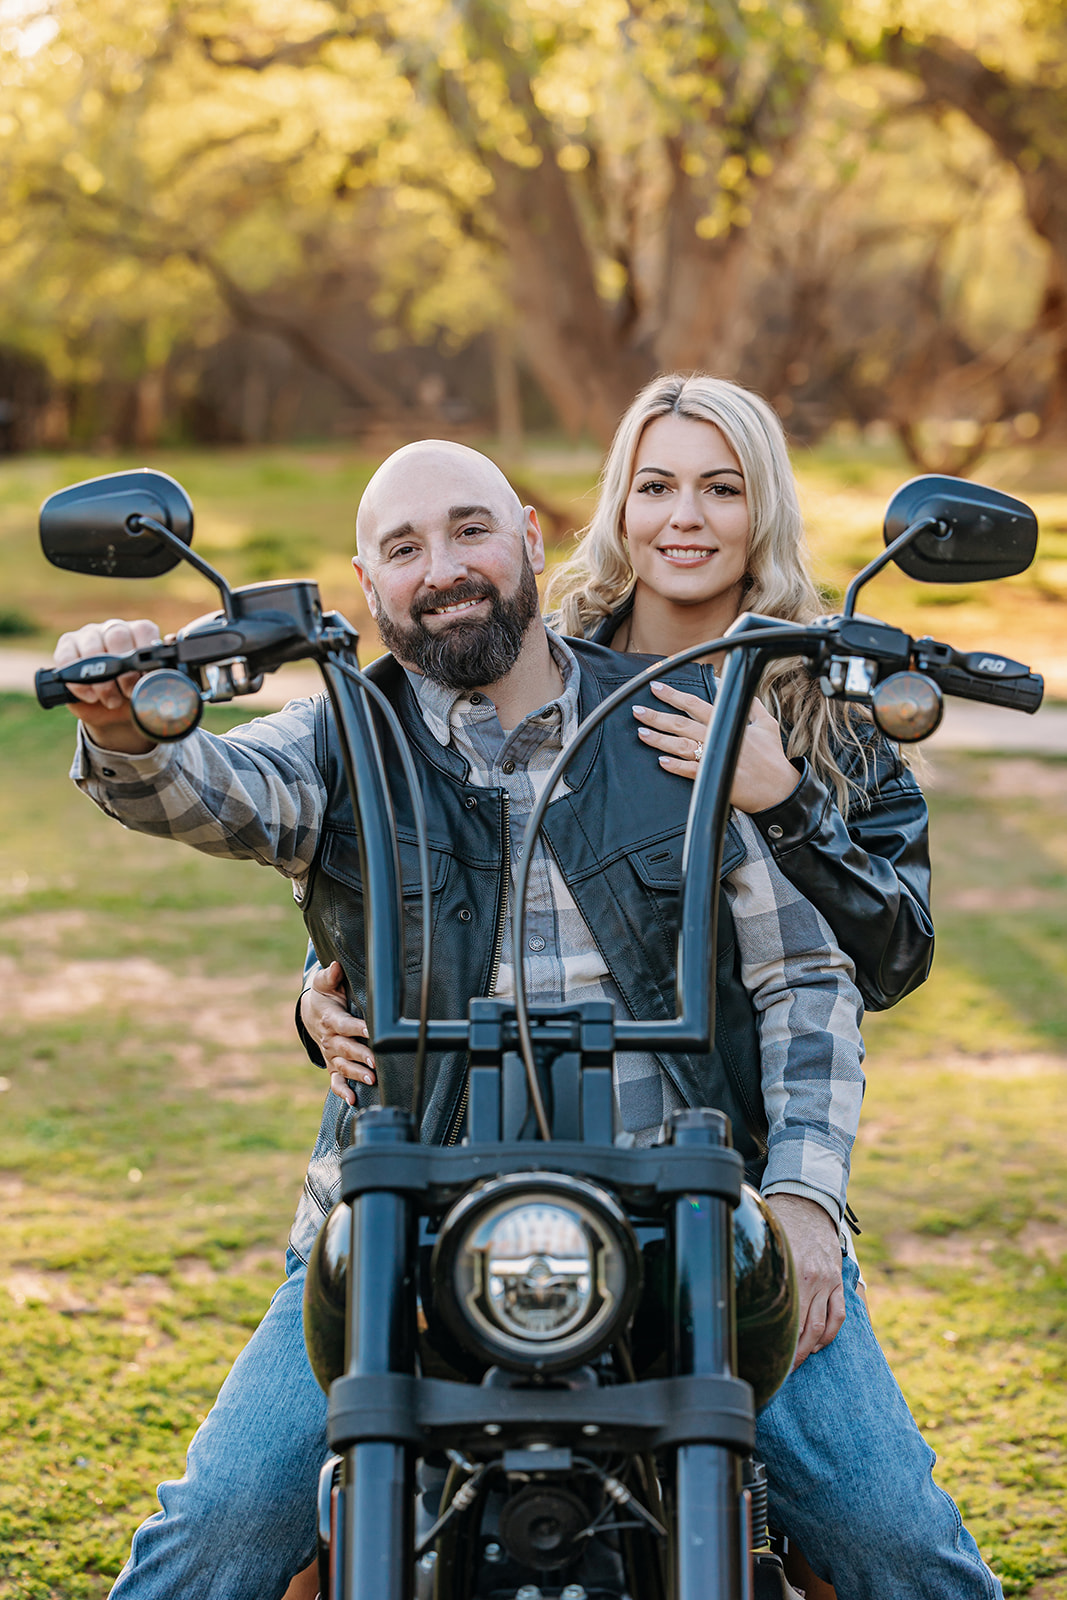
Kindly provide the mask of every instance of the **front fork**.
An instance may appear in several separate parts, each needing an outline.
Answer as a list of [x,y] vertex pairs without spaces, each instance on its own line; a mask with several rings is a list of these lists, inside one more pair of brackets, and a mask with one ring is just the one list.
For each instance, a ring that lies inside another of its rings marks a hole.
[[[366,1441],[345,1449],[341,1486],[333,1486],[330,1493],[329,1589],[322,1592],[322,1600],[411,1600],[413,1586],[414,1508],[414,1461],[411,1447],[387,1441]],[[347,1376],[374,1376],[415,1371],[414,1295],[409,1278],[415,1258],[411,1202],[407,1196],[389,1191],[371,1191],[352,1200],[347,1313]],[[355,1143],[382,1147],[411,1141],[411,1119],[382,1107],[373,1115],[356,1120]],[[324,1496],[320,1486],[320,1521]]]
[[[675,1498],[676,1518],[674,1600],[752,1600],[750,1497],[742,1488],[739,1457],[722,1445],[689,1444],[677,1450]],[[733,1375],[737,1369],[734,1301],[732,1208],[717,1196],[689,1194],[676,1201],[674,1219],[673,1369],[677,1375]],[[675,1145],[724,1145],[727,1141],[727,1120],[716,1111],[690,1110],[674,1115]]]

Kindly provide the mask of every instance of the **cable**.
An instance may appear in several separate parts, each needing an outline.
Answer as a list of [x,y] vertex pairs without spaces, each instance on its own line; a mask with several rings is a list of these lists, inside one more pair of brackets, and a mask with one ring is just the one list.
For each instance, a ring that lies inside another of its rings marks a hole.
[[418,1025],[419,1029],[415,1053],[412,1096],[412,1109],[417,1131],[421,1126],[424,1096],[432,957],[431,943],[432,913],[431,868],[425,806],[416,768],[408,740],[395,709],[378,686],[359,667],[331,652],[331,662],[342,674],[355,682],[379,707],[389,728],[402,764],[411,799],[420,877],[420,904],[422,927],[422,942]]

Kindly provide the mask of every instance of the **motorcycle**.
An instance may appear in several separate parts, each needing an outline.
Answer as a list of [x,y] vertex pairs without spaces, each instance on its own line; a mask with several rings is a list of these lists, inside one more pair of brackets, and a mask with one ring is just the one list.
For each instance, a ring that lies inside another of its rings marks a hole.
[[[380,739],[395,739],[412,797],[423,930],[432,926],[430,855],[417,771],[394,710],[357,662],[358,633],[304,580],[233,588],[191,549],[193,506],[172,477],[145,469],[91,480],[56,493],[41,507],[41,545],[57,567],[112,576],[157,576],[184,559],[217,586],[222,610],[128,656],[103,655],[37,674],[37,698],[46,708],[74,699],[70,687],[140,671],[130,710],[146,737],[164,741],[187,737],[207,704],[250,693],[284,661],[317,661],[336,719],[355,817],[366,905],[369,1039],[378,1059],[382,1103],[361,1113],[342,1163],[341,1199],[319,1233],[306,1276],[305,1329],[311,1365],[329,1396],[329,1444],[318,1501],[321,1600],[765,1600],[794,1594],[767,1533],[765,1472],[752,1457],[756,1414],[789,1374],[797,1336],[797,1304],[787,1243],[757,1192],[746,1186],[726,1117],[712,1108],[677,1111],[652,1149],[619,1149],[613,1142],[612,1060],[617,1049],[706,1053],[714,1033],[715,911],[731,784],[750,703],[769,662],[802,655],[828,697],[863,704],[887,738],[915,743],[940,724],[944,693],[1035,712],[1044,684],[1026,666],[990,652],[966,654],[855,613],[860,589],[892,560],[917,581],[973,582],[1023,572],[1036,553],[1037,521],[1026,505],[995,490],[935,475],[911,480],[889,502],[882,551],[850,584],[840,614],[805,625],[746,614],[728,632],[637,674],[595,710],[557,761],[530,818],[511,894],[515,1000],[473,997],[466,1018],[429,1016],[430,940],[423,938],[418,1017],[404,1016],[403,909],[397,836]],[[561,775],[602,721],[668,667],[722,651],[727,661],[692,797],[681,870],[676,1017],[654,1022],[615,1016],[611,1004],[531,1005],[523,990],[522,931],[531,849]],[[446,1144],[419,1143],[428,1049],[469,1052],[467,1086]],[[410,1105],[390,1095],[390,1055],[415,1053]]]

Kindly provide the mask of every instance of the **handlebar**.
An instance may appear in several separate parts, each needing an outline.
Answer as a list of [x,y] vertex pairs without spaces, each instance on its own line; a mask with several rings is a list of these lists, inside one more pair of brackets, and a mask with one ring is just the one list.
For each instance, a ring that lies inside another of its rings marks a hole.
[[1023,664],[988,652],[959,653],[947,645],[929,638],[917,640],[915,647],[916,670],[933,680],[946,693],[960,698],[1008,708],[1029,714],[1035,713],[1041,705],[1044,692],[1044,679]]
[[67,684],[54,669],[41,669],[35,673],[35,691],[38,702],[44,709],[52,709],[64,704],[74,703],[76,698],[71,692]]

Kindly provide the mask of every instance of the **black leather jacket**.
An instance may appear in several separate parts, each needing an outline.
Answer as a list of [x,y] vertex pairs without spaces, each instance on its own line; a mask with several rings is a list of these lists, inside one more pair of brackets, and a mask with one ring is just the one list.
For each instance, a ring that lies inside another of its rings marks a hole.
[[[887,1009],[924,982],[933,960],[934,934],[930,908],[930,875],[927,808],[921,790],[900,759],[897,748],[872,730],[865,773],[857,752],[846,747],[835,752],[841,766],[862,784],[870,805],[854,804],[844,820],[833,795],[804,761],[798,763],[801,778],[794,793],[778,805],[751,815],[782,872],[822,914],[856,969],[856,982],[868,1010]],[[591,640],[607,646],[631,607],[625,604],[591,633]],[[628,655],[635,672],[656,658]]]

